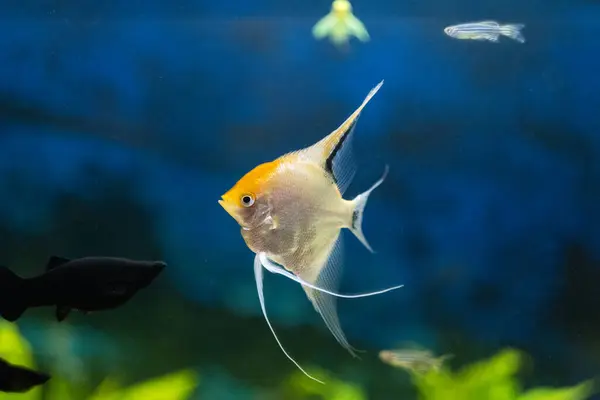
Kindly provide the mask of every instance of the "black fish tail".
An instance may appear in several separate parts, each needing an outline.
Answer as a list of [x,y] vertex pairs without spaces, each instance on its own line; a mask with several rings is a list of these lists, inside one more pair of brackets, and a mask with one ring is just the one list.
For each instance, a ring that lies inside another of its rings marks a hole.
[[24,301],[23,290],[23,284],[24,280],[9,269],[3,266],[0,266],[0,316],[6,320],[13,322],[20,318],[27,307]]
[[0,392],[6,392],[23,393],[28,391],[34,387],[46,383],[51,377],[47,374],[32,370],[28,368],[11,364],[0,358]]

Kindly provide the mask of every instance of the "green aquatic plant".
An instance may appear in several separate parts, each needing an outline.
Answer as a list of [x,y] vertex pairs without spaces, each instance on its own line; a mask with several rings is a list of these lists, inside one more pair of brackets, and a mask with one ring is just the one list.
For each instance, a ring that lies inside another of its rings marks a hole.
[[[20,333],[16,325],[6,322],[0,322],[0,357],[12,364],[29,368],[37,371],[37,368],[32,353],[30,344],[27,341]],[[25,393],[6,393],[0,392],[0,400],[18,399],[21,400],[37,400],[42,398],[42,388],[39,386],[33,388]]]
[[516,349],[506,349],[486,360],[482,360],[466,366],[456,372],[452,372],[448,367],[444,366],[438,371],[433,370],[425,374],[411,373],[412,381],[418,390],[420,400],[444,400],[448,399],[477,400],[483,399],[492,400],[585,400],[595,393],[594,382],[590,380],[569,388],[537,388],[523,392],[519,381],[515,376],[522,364],[523,354]]
[[343,381],[334,377],[322,369],[314,368],[310,368],[306,371],[313,376],[317,376],[323,380],[326,384],[322,384],[308,378],[300,371],[296,371],[289,376],[282,386],[282,395],[288,400],[305,399],[310,396],[317,396],[323,400],[366,400],[367,396],[362,388],[355,384]]
[[[192,370],[182,370],[126,387],[120,386],[116,378],[109,377],[102,382],[93,393],[87,396],[85,400],[132,400],[136,399],[157,400],[169,399],[174,400],[185,400],[190,398],[198,384],[199,378],[196,372]],[[5,322],[0,322],[0,356],[10,363],[30,368],[35,370],[36,366],[30,344],[20,333],[16,325]],[[46,397],[47,399],[79,400],[81,395],[75,395],[78,391],[72,384],[63,378],[53,375],[48,383]],[[37,387],[23,394],[5,393],[0,392],[0,400],[37,400],[42,399],[42,387]]]
[[138,399],[159,400],[164,399],[181,400],[185,400],[190,398],[198,383],[197,374],[190,370],[184,370],[172,373],[124,388],[120,389],[116,380],[110,379],[105,380],[97,389],[95,393],[88,397],[88,400],[133,400]]

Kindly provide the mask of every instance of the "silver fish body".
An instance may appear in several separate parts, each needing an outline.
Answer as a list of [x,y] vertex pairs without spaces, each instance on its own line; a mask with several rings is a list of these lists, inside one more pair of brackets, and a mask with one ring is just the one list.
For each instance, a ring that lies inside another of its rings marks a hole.
[[354,356],[356,351],[348,342],[340,325],[336,309],[336,298],[356,298],[376,295],[400,288],[400,285],[372,292],[357,294],[343,294],[338,291],[343,261],[341,229],[348,228],[368,250],[373,251],[362,231],[363,212],[370,194],[383,182],[387,174],[387,166],[382,177],[368,189],[352,199],[344,200],[343,195],[354,175],[355,169],[351,152],[351,136],[361,111],[382,85],[383,80],[367,95],[363,102],[338,128],[316,143],[306,148],[288,153],[274,160],[259,165],[245,175],[219,200],[219,204],[239,223],[245,244],[255,253],[254,270],[258,295],[263,315],[275,339],[286,356],[311,379],[321,382],[307,373],[286,351],[280,342],[267,316],[263,291],[263,269],[282,275],[302,285],[307,296],[337,341]]
[[480,21],[449,26],[444,29],[444,33],[452,38],[474,40],[485,40],[493,42],[498,42],[500,36],[506,36],[520,43],[524,43],[525,39],[521,32],[525,25],[523,24],[506,24],[502,25],[495,21]]
[[439,371],[445,361],[454,356],[452,355],[444,355],[440,357],[436,357],[428,350],[406,349],[400,350],[384,350],[379,353],[379,356],[382,361],[394,367],[401,368],[424,375],[430,371]]
[[[252,229],[242,229],[241,233],[247,245],[256,253],[263,252],[272,260],[297,275],[311,274],[316,267],[324,264],[341,229],[351,226],[354,208],[351,202],[342,198],[334,181],[323,175],[323,179],[314,179],[314,175],[321,174],[313,164],[300,164],[283,162],[270,179],[271,193],[263,198],[267,203],[263,223]],[[308,280],[308,276],[303,277]]]

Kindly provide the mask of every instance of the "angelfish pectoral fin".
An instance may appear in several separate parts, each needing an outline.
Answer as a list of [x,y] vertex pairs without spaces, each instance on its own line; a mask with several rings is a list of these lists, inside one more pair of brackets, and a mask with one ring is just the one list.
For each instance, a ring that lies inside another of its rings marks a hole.
[[262,312],[265,319],[270,329],[280,348],[288,359],[294,363],[306,376],[313,380],[322,384],[325,383],[307,373],[286,351],[279,340],[268,318],[266,311],[264,299],[263,286],[263,273],[262,266],[259,254],[255,255],[254,264],[254,271],[258,295]]
[[269,271],[273,273],[282,275],[302,285],[321,292],[340,298],[357,298],[373,296],[391,291],[397,289],[401,288],[405,285],[400,285],[384,289],[378,291],[355,294],[343,294],[331,291],[314,285],[306,281],[272,262],[264,253],[260,253],[256,256],[260,259],[260,263]]

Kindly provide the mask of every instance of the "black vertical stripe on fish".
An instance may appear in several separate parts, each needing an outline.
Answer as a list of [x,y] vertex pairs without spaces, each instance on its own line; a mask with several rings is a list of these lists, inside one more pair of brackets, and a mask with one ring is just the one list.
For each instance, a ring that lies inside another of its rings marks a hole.
[[352,219],[351,226],[354,230],[356,227],[356,222],[358,219],[359,213],[360,212],[355,210],[352,215]]
[[338,177],[335,176],[333,163],[335,158],[339,151],[355,129],[358,118],[356,118],[352,123],[352,124],[341,137],[337,144],[332,150],[325,162],[325,170],[332,176],[335,183],[338,184]]

